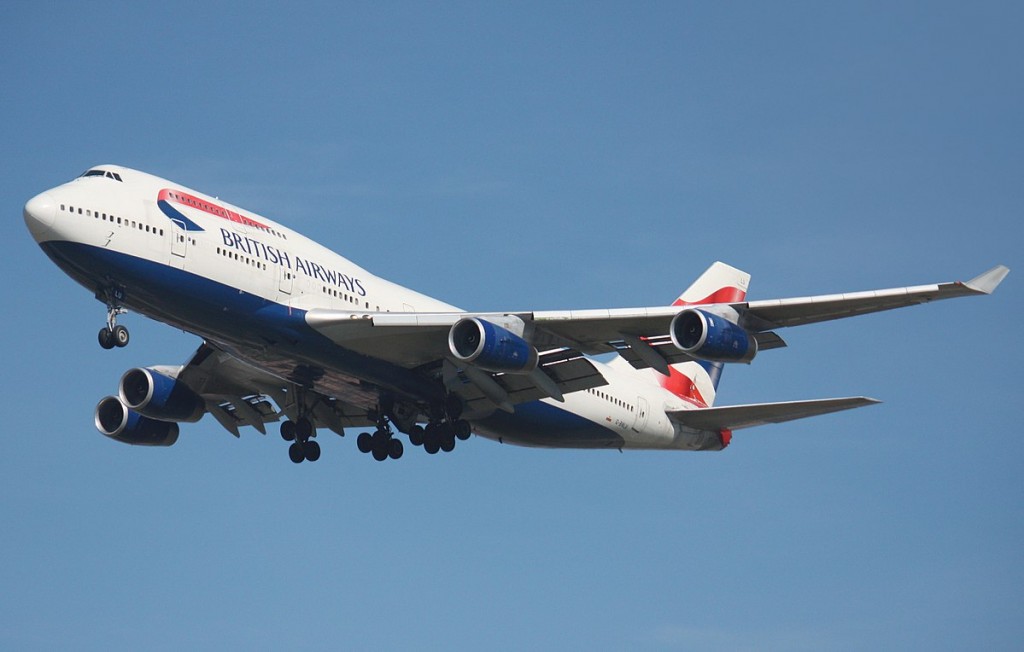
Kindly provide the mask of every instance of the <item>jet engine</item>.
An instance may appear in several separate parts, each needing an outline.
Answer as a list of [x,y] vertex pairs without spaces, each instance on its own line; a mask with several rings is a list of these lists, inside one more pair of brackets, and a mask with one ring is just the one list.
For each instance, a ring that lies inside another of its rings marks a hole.
[[713,362],[736,362],[749,363],[757,354],[757,342],[747,331],[729,320],[702,310],[690,308],[682,311],[673,318],[670,327],[671,340],[676,347],[695,358]]
[[530,373],[537,367],[538,354],[535,348],[520,336],[500,326],[479,318],[465,318],[456,323],[449,332],[449,345],[451,353],[458,360],[475,366],[486,371],[501,373]]
[[144,416],[126,407],[118,397],[106,397],[98,403],[95,413],[95,425],[102,434],[115,440],[126,444],[164,447],[173,445],[178,440],[179,428],[178,423],[155,420]]
[[125,406],[143,416],[163,421],[186,422],[196,422],[205,414],[205,406],[203,400],[184,384],[154,369],[146,368],[134,368],[126,372],[122,377],[119,390],[120,397]]

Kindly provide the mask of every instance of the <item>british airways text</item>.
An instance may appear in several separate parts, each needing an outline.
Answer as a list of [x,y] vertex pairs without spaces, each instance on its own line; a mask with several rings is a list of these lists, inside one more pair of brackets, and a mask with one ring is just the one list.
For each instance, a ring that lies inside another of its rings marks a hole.
[[352,277],[320,265],[311,261],[304,261],[296,255],[292,264],[292,258],[288,253],[253,238],[232,232],[221,227],[222,240],[225,246],[244,252],[248,255],[261,258],[273,264],[278,264],[305,274],[324,283],[343,288],[350,293],[365,297],[366,291],[360,279]]

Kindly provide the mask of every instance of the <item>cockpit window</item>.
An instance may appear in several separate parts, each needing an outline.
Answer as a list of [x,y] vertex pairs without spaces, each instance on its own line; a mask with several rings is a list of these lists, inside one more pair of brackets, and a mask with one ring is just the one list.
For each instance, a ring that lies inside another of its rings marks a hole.
[[101,176],[115,180],[120,182],[123,181],[121,177],[118,173],[99,169],[92,169],[83,173],[80,177],[88,177]]

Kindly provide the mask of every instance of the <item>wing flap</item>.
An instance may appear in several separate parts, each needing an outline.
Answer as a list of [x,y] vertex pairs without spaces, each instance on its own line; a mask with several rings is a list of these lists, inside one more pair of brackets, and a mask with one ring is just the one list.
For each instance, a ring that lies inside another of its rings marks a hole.
[[670,420],[684,427],[699,431],[712,431],[733,430],[773,423],[779,423],[861,407],[879,403],[876,399],[864,397],[849,397],[798,401],[666,411]]
[[[488,413],[496,406],[511,412],[516,404],[552,397],[550,393],[536,383],[530,375],[516,374],[491,374],[478,370],[461,368],[448,358],[444,363],[443,377],[447,388],[465,400],[467,413]],[[542,370],[562,394],[569,393],[606,385],[607,381],[589,359],[562,349],[541,354],[538,370]],[[485,380],[478,380],[480,375],[486,376]]]

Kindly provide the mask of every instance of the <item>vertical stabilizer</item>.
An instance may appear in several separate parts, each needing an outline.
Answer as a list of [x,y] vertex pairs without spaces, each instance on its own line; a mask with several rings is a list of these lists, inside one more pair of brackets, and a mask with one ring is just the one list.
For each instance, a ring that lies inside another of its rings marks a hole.
[[[735,303],[745,301],[751,275],[722,262],[715,262],[688,288],[671,304],[675,306],[702,305],[721,303]],[[667,377],[658,372],[654,372],[664,388],[680,397],[699,405],[709,407],[714,404],[717,389],[723,368],[723,363],[703,362],[688,362],[670,365],[670,375]]]
[[671,304],[675,306],[694,305],[704,305],[716,303],[733,303],[745,301],[751,275],[722,262],[715,262],[686,290]]

